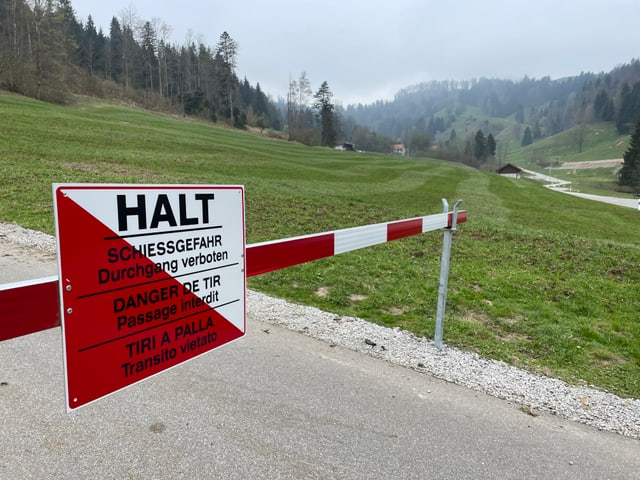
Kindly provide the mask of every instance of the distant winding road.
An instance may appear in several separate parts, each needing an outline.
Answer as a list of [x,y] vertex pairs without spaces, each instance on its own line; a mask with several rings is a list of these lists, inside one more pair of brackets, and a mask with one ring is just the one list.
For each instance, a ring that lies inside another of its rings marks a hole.
[[[587,199],[640,210],[640,200],[631,198],[626,198],[588,194],[571,191],[569,186],[571,182],[529,170],[524,169],[522,170],[536,180],[547,182],[546,187],[563,193]],[[583,168],[591,168],[609,166],[621,163],[623,160],[606,160],[586,162],[577,162],[565,163],[562,168],[576,169]]]

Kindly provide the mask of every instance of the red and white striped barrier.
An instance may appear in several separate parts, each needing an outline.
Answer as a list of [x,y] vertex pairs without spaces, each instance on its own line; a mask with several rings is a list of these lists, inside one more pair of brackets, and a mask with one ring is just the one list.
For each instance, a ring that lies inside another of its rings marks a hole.
[[[392,222],[388,222],[321,233],[249,245],[246,250],[247,272],[248,277],[339,254],[418,234],[450,227],[453,222],[453,213],[439,214]],[[466,221],[466,211],[460,211],[457,217],[457,223],[462,223]]]
[[[248,245],[246,249],[246,276],[250,277],[319,259],[379,244],[414,235],[451,227],[454,223],[454,213],[451,212],[397,221],[382,223]],[[58,277],[47,277],[36,280],[0,285],[0,341],[60,326]],[[455,224],[464,223],[467,219],[467,211],[458,211]]]

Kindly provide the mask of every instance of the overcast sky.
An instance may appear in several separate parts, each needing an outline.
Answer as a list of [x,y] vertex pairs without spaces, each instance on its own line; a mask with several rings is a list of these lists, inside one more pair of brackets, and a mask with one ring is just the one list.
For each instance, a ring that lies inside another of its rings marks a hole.
[[111,17],[121,18],[123,11],[132,8],[142,20],[160,19],[172,28],[171,42],[185,46],[190,31],[195,40],[214,48],[222,32],[227,31],[239,45],[237,74],[275,98],[286,95],[290,79],[297,79],[304,70],[315,93],[323,81],[327,81],[337,103],[344,105],[392,98],[401,88],[431,80],[463,80],[485,77],[519,80],[526,76],[540,78],[548,75],[555,79],[587,72],[609,71],[640,56],[640,13],[637,0],[386,0],[187,0],[173,1],[151,0],[71,0],[79,19],[85,22],[89,14],[108,36]]

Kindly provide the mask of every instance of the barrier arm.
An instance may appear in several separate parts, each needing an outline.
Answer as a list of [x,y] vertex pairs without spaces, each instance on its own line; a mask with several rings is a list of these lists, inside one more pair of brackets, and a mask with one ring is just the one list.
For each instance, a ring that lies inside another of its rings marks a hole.
[[[246,245],[246,276],[250,277],[331,256],[422,233],[443,229],[455,229],[456,225],[467,221],[467,211],[457,211],[397,221],[388,222],[254,244]],[[34,280],[0,285],[0,341],[22,336],[60,326],[60,317],[58,277],[54,276]]]

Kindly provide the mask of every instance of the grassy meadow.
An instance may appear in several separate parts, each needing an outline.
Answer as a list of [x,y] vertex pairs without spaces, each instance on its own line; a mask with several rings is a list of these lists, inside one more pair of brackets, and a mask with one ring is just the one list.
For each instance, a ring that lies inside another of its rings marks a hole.
[[[151,114],[132,108],[85,99],[70,107],[55,106],[0,92],[0,220],[53,234],[51,183],[70,182],[243,184],[246,188],[246,221],[248,243],[442,212],[441,198],[462,199],[469,218],[454,236],[444,337],[445,343],[576,384],[590,384],[623,396],[640,397],[640,214],[634,210],[584,200],[548,190],[533,181],[504,178],[451,163],[425,159],[403,159],[314,148],[183,119]],[[418,335],[433,337],[442,234],[433,232],[251,278],[249,287],[343,315],[355,315],[379,324],[406,329]]]

